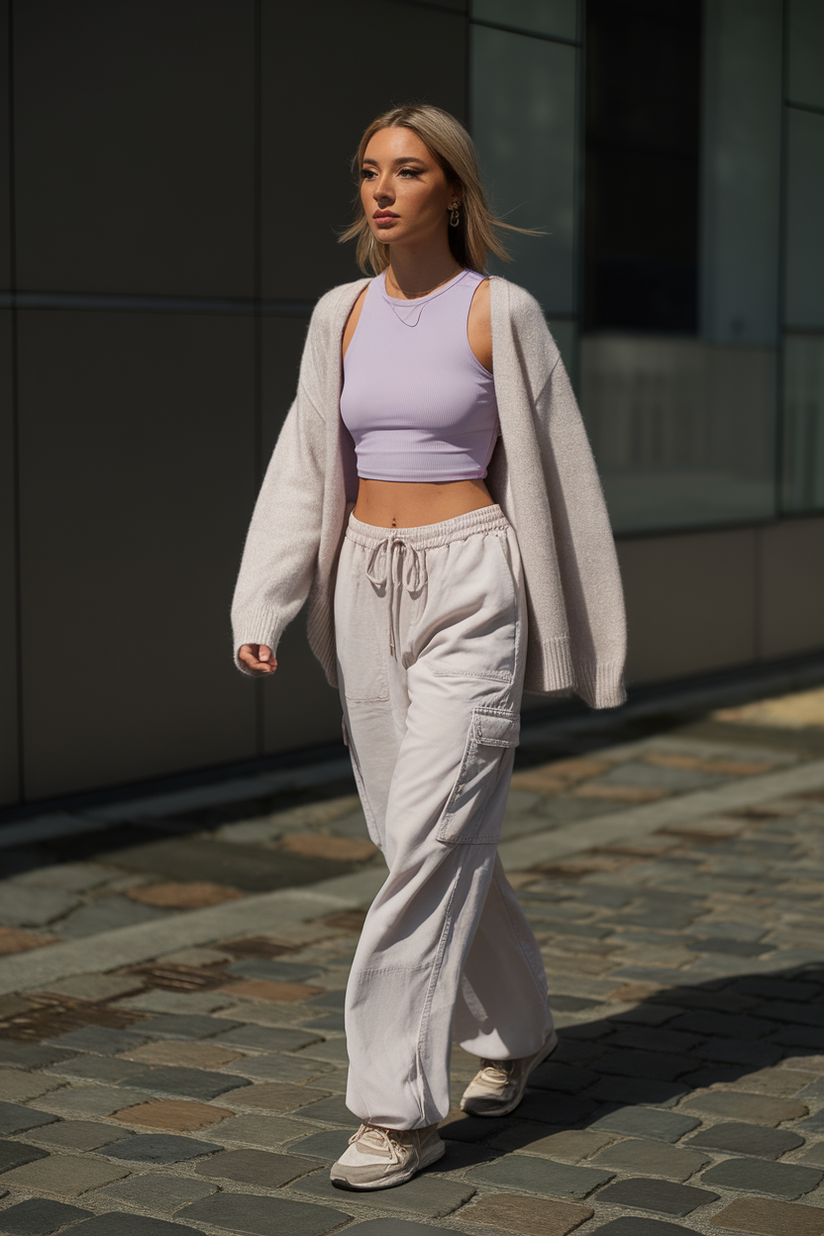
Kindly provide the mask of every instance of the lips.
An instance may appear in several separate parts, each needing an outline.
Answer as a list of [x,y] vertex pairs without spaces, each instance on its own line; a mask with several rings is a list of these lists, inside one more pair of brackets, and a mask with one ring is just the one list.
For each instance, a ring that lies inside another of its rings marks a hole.
[[395,219],[399,217],[392,212],[377,212],[373,215],[373,219],[377,221],[382,221]]

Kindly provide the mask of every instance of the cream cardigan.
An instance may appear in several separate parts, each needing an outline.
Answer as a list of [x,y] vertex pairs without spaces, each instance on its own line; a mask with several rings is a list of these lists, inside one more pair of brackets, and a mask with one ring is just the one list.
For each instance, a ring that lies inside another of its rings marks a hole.
[[[487,486],[516,531],[525,573],[528,610],[528,643],[525,690],[544,694],[575,691],[594,708],[615,707],[625,700],[622,678],[626,642],[623,598],[614,544],[596,468],[571,385],[539,305],[527,291],[494,275],[490,280],[494,375],[501,430],[488,472]],[[358,487],[354,446],[338,412],[342,382],[341,343],[344,326],[366,279],[336,287],[321,298],[312,315],[301,364],[298,389],[267,470],[249,528],[232,607],[235,654],[243,644],[265,644],[275,651],[285,627],[296,617],[308,596],[308,639],[332,686],[337,685],[333,604],[336,564],[347,517]]]

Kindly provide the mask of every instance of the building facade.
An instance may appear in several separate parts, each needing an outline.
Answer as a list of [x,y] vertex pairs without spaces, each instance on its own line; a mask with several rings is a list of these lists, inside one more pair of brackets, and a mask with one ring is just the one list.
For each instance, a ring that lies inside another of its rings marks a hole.
[[300,620],[285,636],[273,682],[246,681],[231,666],[228,608],[243,537],[259,480],[295,388],[298,359],[313,301],[331,285],[357,277],[352,251],[336,243],[355,194],[349,163],[362,129],[378,111],[407,100],[432,101],[465,119],[478,142],[493,203],[509,222],[542,231],[539,237],[513,236],[510,276],[538,296],[572,373],[603,478],[628,595],[631,683],[660,681],[824,649],[824,3],[814,0],[364,0],[284,6],[275,0],[0,0],[0,55],[9,86],[0,99],[0,164],[9,174],[0,204],[0,806],[247,761],[338,740],[340,708],[308,650]]

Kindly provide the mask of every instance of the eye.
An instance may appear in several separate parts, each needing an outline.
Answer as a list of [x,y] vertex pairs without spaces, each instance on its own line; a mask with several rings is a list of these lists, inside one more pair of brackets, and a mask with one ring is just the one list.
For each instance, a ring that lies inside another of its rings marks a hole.
[[413,178],[419,176],[420,172],[416,169],[412,168],[402,168],[399,173],[400,176],[406,178]]
[[374,178],[375,174],[374,169],[368,168],[362,168],[360,174],[362,180],[370,180]]

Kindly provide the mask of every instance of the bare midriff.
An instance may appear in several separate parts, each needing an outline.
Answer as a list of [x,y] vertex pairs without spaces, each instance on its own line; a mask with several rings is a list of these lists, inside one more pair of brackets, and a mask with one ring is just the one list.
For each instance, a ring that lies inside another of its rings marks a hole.
[[495,504],[483,479],[463,480],[443,483],[423,482],[391,482],[361,478],[354,515],[361,522],[375,526],[388,528],[395,527],[401,528],[418,527],[442,522]]

